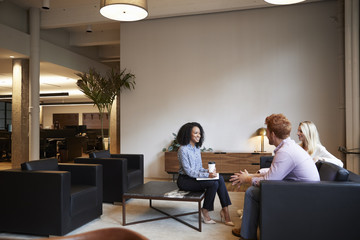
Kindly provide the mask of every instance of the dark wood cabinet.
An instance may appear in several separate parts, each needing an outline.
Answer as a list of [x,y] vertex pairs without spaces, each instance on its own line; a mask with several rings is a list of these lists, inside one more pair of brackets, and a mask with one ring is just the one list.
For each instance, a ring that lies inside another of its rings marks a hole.
[[[260,153],[256,152],[250,153],[242,152],[244,153],[222,153],[206,152],[201,153],[203,166],[204,168],[208,168],[207,166],[209,161],[216,161],[216,170],[220,173],[231,174],[240,170],[246,169],[249,173],[254,173],[260,169],[260,156],[268,156],[273,155],[269,152],[264,152]],[[165,152],[165,171],[169,173],[177,173],[179,169],[179,164],[177,156],[177,152]]]

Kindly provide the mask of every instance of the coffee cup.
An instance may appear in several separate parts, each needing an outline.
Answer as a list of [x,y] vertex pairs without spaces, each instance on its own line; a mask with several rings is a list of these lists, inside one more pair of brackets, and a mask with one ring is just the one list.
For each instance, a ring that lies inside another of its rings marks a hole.
[[208,167],[209,173],[211,173],[215,171],[215,164],[216,166],[215,162],[209,161],[208,163]]

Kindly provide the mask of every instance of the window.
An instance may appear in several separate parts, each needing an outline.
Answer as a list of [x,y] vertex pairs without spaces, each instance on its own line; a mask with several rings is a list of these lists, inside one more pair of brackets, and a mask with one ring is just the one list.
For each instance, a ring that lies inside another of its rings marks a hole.
[[9,126],[11,126],[12,120],[11,122],[12,112],[12,106],[11,102],[6,102],[0,101],[0,130],[8,130]]

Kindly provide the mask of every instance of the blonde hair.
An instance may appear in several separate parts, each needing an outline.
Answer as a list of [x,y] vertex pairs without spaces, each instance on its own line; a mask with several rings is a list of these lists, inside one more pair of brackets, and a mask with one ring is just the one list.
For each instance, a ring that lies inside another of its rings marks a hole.
[[310,121],[302,121],[304,122],[300,122],[299,126],[304,136],[304,140],[300,143],[300,146],[303,148],[311,155],[313,154],[315,150],[317,145],[321,145],[321,144],[318,132],[316,127],[314,123]]

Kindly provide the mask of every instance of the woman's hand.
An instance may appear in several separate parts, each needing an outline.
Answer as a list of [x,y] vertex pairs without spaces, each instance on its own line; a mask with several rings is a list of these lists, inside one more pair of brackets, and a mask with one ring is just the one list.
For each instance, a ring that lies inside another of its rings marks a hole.
[[209,178],[213,178],[217,177],[216,168],[214,171],[209,173]]

